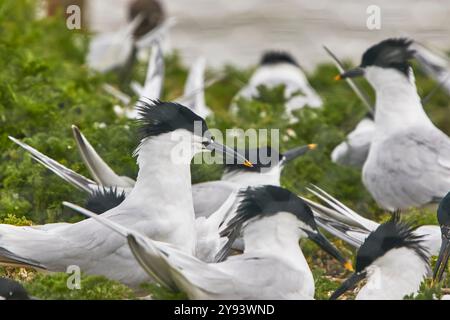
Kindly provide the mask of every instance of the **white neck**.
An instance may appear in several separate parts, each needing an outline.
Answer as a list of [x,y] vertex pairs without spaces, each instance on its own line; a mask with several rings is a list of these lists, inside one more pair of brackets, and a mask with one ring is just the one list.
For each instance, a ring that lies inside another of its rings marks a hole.
[[221,180],[235,183],[242,187],[254,186],[263,185],[271,185],[280,186],[280,180],[281,170],[280,166],[276,166],[268,170],[263,170],[262,172],[258,172],[248,171],[244,169],[235,171],[228,172],[224,172],[222,176]]
[[398,300],[403,299],[405,295],[409,295],[418,291],[421,283],[429,270],[428,266],[413,250],[406,248],[391,249],[387,254],[375,261],[368,269],[368,279],[366,285],[361,289],[356,298],[359,300]]
[[376,134],[384,134],[403,129],[408,126],[417,125],[431,124],[431,122],[423,109],[419,95],[418,95],[413,73],[411,68],[409,77],[394,69],[387,69],[376,67],[368,67],[366,70],[366,78],[374,88],[376,93],[376,107],[375,112]]
[[292,262],[296,265],[309,270],[308,266],[299,245],[299,239],[305,235],[299,228],[299,223],[296,217],[290,213],[282,212],[271,216],[253,219],[246,224],[243,230],[243,238],[245,246],[245,253],[254,253],[271,255],[275,255],[285,260]]
[[136,208],[148,219],[161,224],[161,229],[155,232],[164,236],[164,238],[154,240],[166,241],[190,252],[194,250],[195,241],[194,214],[191,185],[190,163],[186,161],[174,161],[172,151],[176,143],[171,140],[168,133],[144,140],[140,147],[137,160],[140,169],[138,175],[135,186],[122,204],[130,208]]

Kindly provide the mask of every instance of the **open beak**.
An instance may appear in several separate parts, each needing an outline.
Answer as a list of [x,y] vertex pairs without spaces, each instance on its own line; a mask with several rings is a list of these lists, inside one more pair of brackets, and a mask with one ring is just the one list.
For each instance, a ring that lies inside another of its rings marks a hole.
[[450,251],[450,240],[448,239],[444,236],[442,236],[442,242],[438,258],[435,267],[433,274],[433,282],[440,282],[442,279],[443,274],[446,268],[448,262]]
[[360,67],[356,67],[358,68],[351,69],[345,72],[338,75],[333,79],[337,80],[341,80],[347,78],[352,78],[359,77],[364,75],[364,69]]
[[343,294],[349,290],[353,289],[358,283],[364,279],[365,279],[366,275],[367,275],[365,271],[364,271],[357,273],[353,273],[335,292],[331,295],[330,300],[335,300],[341,296]]
[[236,151],[211,139],[209,141],[205,142],[203,142],[204,148],[212,152],[213,151],[218,152],[223,155],[225,159],[233,159],[234,163],[238,164],[242,164],[248,167],[253,167],[253,164],[249,161],[246,158]]
[[310,232],[307,232],[310,239],[316,243],[319,246],[326,252],[343,264],[344,266],[347,270],[352,269],[349,271],[353,271],[352,265],[351,262],[343,257],[343,256],[335,246],[324,236],[320,233],[318,232],[314,233]]
[[289,150],[284,153],[283,154],[283,158],[284,162],[288,162],[297,158],[303,155],[309,151],[317,148],[317,144],[310,144],[306,145],[294,148]]

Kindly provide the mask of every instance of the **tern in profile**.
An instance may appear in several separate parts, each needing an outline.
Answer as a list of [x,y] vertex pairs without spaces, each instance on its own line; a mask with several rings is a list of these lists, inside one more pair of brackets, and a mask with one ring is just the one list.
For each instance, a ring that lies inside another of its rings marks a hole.
[[[123,202],[119,205],[103,214],[107,218],[120,224],[131,228],[153,239],[166,242],[189,254],[195,254],[197,238],[191,188],[190,162],[194,154],[207,150],[214,150],[219,153],[227,152],[234,157],[236,161],[251,165],[247,160],[234,151],[214,141],[204,120],[189,109],[179,104],[156,101],[150,104],[143,102],[138,106],[141,140],[136,152],[139,171],[136,183]],[[56,227],[19,227],[8,225],[0,225],[0,263],[5,265],[28,266],[51,271],[65,271],[68,265],[78,265],[86,274],[99,274],[135,287],[148,279],[148,275],[139,269],[124,239],[107,231],[90,218],[74,224],[60,224]],[[183,149],[182,155],[174,160],[173,148]],[[198,133],[194,128],[201,128]]]
[[376,128],[368,156],[363,168],[363,183],[376,201],[381,207],[392,211],[405,208],[421,206],[431,202],[439,201],[447,192],[450,188],[450,138],[433,124],[424,111],[415,84],[414,75],[408,60],[413,58],[414,52],[410,47],[412,40],[403,39],[387,39],[368,49],[363,55],[360,66],[337,76],[337,80],[351,77],[364,76],[376,91],[375,125]]
[[242,229],[245,243],[245,252],[241,255],[229,257],[226,261],[218,263],[205,263],[171,245],[155,241],[129,228],[125,228],[117,222],[67,203],[65,205],[81,211],[127,239],[132,252],[143,269],[163,286],[172,290],[185,292],[190,299],[313,299],[315,289],[313,276],[305,258],[298,243],[299,239],[309,238],[342,263],[347,263],[336,248],[319,232],[312,213],[307,204],[294,194],[284,188],[273,186],[263,186],[247,189],[241,192],[242,201],[236,215],[227,226],[229,232]]

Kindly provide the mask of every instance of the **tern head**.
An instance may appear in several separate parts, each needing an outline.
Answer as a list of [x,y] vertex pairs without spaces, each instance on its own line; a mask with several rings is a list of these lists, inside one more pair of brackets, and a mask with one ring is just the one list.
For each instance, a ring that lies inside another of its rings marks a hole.
[[155,100],[150,103],[140,101],[136,107],[140,116],[138,121],[140,125],[139,131],[143,144],[146,140],[164,136],[167,142],[179,148],[180,153],[182,153],[190,160],[195,154],[206,150],[218,152],[234,159],[236,163],[251,167],[252,163],[235,151],[215,141],[213,137],[208,130],[208,127],[204,119],[199,116],[190,109],[180,104]]
[[134,31],[134,36],[138,38],[141,37],[149,32],[159,25],[163,20],[165,15],[164,10],[159,1],[151,0],[135,0],[130,3],[128,15],[129,15],[129,20],[131,21],[141,14],[143,18],[142,21]]
[[[356,259],[356,266],[355,271],[332,295],[329,299],[336,299],[347,291],[353,289],[359,282],[368,277],[377,269],[390,267],[390,264],[397,266],[396,260],[401,259],[401,256],[390,254],[396,249],[408,249],[425,264],[428,265],[427,251],[423,245],[423,238],[414,233],[415,228],[413,228],[407,224],[400,222],[400,216],[398,212],[393,214],[392,218],[387,222],[382,224],[366,238],[365,242],[361,246],[358,251]],[[410,266],[404,266],[407,268]]]
[[27,293],[23,286],[17,282],[6,278],[0,278],[0,300],[30,300],[30,298]]
[[266,51],[261,58],[260,63],[261,66],[265,65],[284,64],[289,64],[294,66],[299,67],[299,65],[297,61],[288,53],[283,51]]
[[405,77],[409,79],[411,72],[409,61],[414,58],[415,51],[409,47],[413,42],[412,40],[404,38],[390,38],[392,39],[387,39],[371,47],[363,54],[361,64],[356,68],[347,71],[337,76],[336,75],[336,80],[365,76],[368,81],[375,87],[386,79],[386,77]]
[[253,163],[253,167],[248,167],[237,165],[232,161],[225,161],[225,172],[229,173],[242,170],[249,172],[263,173],[269,171],[273,168],[281,168],[289,162],[307,153],[308,151],[316,149],[317,145],[315,144],[308,144],[293,148],[283,153],[279,153],[276,149],[269,146],[243,150],[238,150],[239,153],[243,155]]
[[445,269],[447,265],[450,253],[450,191],[441,201],[438,208],[437,213],[437,218],[440,225],[441,229],[442,242],[440,251],[433,274],[433,281],[441,281]]
[[299,238],[307,237],[313,241],[329,254],[345,265],[348,262],[334,246],[329,241],[326,237],[322,235],[317,226],[311,209],[303,200],[293,193],[286,189],[277,186],[265,185],[266,186],[250,187],[245,190],[240,191],[239,197],[242,199],[239,205],[235,215],[228,224],[227,229],[244,228],[256,221],[263,218],[289,214],[293,217],[293,224],[289,224],[297,227]]

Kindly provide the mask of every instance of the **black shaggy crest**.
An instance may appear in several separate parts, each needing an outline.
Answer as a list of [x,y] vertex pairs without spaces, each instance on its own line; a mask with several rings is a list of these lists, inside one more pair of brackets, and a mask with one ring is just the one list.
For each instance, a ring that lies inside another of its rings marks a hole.
[[394,68],[408,76],[409,65],[408,61],[414,57],[415,51],[409,47],[413,42],[411,39],[401,38],[396,39],[392,38],[383,41],[371,47],[364,53],[362,58],[361,67],[374,66],[385,68]]
[[313,230],[317,229],[313,214],[309,206],[301,199],[296,195],[288,190],[278,186],[264,185],[266,186],[252,187],[248,187],[246,190],[240,191],[238,196],[242,199],[236,212],[236,216],[230,220],[227,229],[229,228],[233,229],[254,218],[270,216],[280,212],[288,212],[293,214],[304,223],[310,226]]
[[373,232],[368,236],[358,251],[356,261],[356,272],[360,272],[373,263],[377,259],[381,257],[391,250],[397,248],[407,248],[415,251],[418,256],[425,262],[428,264],[427,251],[423,245],[423,237],[419,236],[414,233],[415,229],[407,224],[400,221],[400,215],[397,211],[388,222],[382,224]]
[[116,188],[104,188],[95,191],[94,193],[90,195],[86,203],[85,208],[97,214],[101,214],[111,209],[116,207],[122,203],[125,198],[125,194],[123,190],[120,194]]
[[225,161],[225,172],[236,172],[241,170],[245,171],[254,172],[260,172],[266,169],[276,166],[282,159],[283,155],[278,153],[276,150],[268,146],[263,147],[243,150],[235,150],[241,154],[246,156],[244,157],[253,163],[253,167],[248,167],[241,164],[236,163],[235,159],[229,159],[232,161]]
[[180,104],[169,102],[165,102],[158,100],[153,100],[151,104],[144,101],[139,101],[136,107],[138,111],[140,118],[138,122],[140,126],[140,133],[141,139],[144,138],[156,136],[165,133],[171,132],[178,129],[184,129],[198,135],[202,135],[208,130],[206,123],[203,119],[188,108]]
[[263,54],[263,55],[260,62],[260,65],[267,65],[279,63],[286,63],[294,65],[298,67],[299,67],[299,65],[295,59],[289,53],[281,51],[268,51]]

